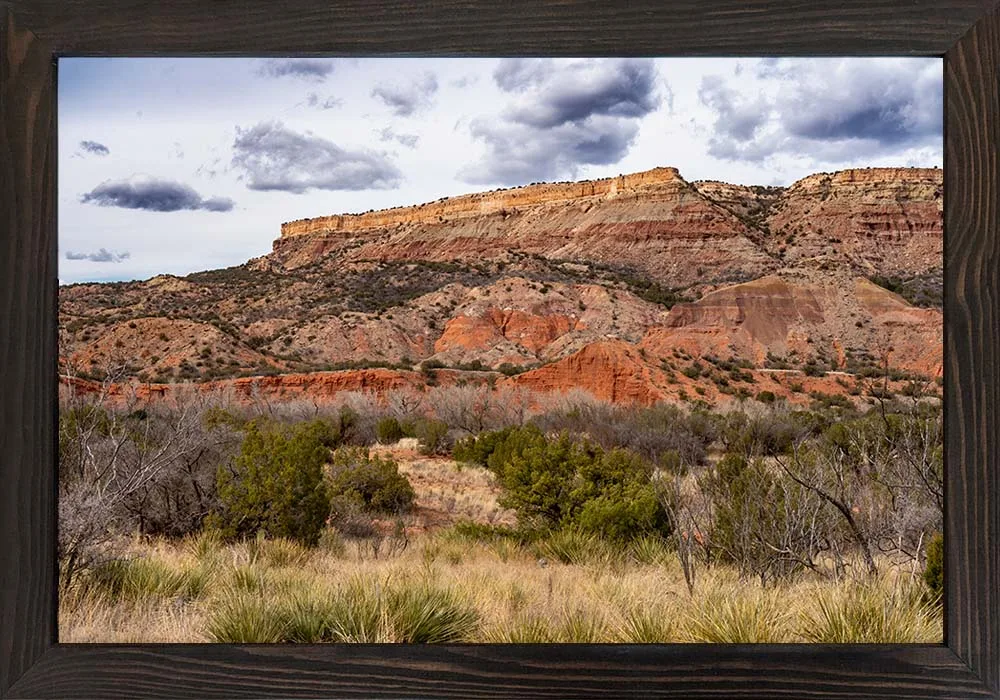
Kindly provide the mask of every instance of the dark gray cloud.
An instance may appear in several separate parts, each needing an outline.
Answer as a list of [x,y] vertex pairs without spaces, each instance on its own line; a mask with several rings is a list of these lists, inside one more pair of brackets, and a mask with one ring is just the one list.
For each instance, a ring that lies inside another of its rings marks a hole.
[[745,141],[752,139],[757,130],[767,121],[771,107],[760,97],[752,101],[746,100],[720,76],[706,76],[702,81],[698,94],[700,101],[716,113],[716,132],[722,132],[735,139]]
[[328,140],[307,132],[299,133],[287,128],[280,122],[265,122],[245,130],[238,128],[233,150],[232,166],[243,173],[249,188],[255,190],[276,190],[300,194],[312,189],[337,190],[394,189],[402,182],[402,174],[386,154],[369,151],[349,151]]
[[326,110],[342,107],[344,103],[344,100],[332,96],[322,99],[315,93],[309,93],[307,97],[307,105],[310,107]]
[[65,255],[66,259],[70,260],[79,261],[83,260],[93,262],[103,262],[120,263],[130,258],[130,253],[127,251],[120,253],[112,253],[102,247],[97,252],[87,253],[68,251]]
[[741,92],[738,80],[730,83],[718,76],[704,77],[699,94],[700,101],[714,112],[715,122],[708,153],[721,159],[760,162],[783,153],[830,164],[855,160],[861,153],[870,158],[891,156],[915,149],[941,150],[943,129],[943,87],[941,61],[924,59],[851,59],[766,59],[757,66],[757,77],[777,82],[777,88],[748,97]]
[[261,75],[274,78],[289,77],[303,79],[318,82],[324,81],[334,71],[334,63],[328,59],[266,59],[258,70]]
[[94,141],[86,140],[85,141],[81,141],[79,147],[84,151],[91,154],[101,156],[106,156],[110,154],[109,148],[103,144]]
[[553,69],[553,60],[544,58],[511,58],[502,60],[494,71],[493,76],[495,82],[503,91],[520,91],[541,83]]
[[492,75],[496,83],[512,100],[499,117],[474,120],[470,126],[472,136],[486,145],[486,155],[482,160],[467,167],[458,176],[470,183],[512,185],[576,175],[579,166],[614,164],[626,155],[634,140],[642,118],[659,107],[663,100],[653,61],[646,59],[597,59],[577,60],[516,58],[502,60]]
[[156,212],[172,212],[184,210],[203,210],[215,212],[225,212],[233,210],[234,202],[227,198],[217,198],[203,199],[199,193],[188,185],[173,181],[151,178],[135,178],[131,180],[115,181],[107,181],[80,197],[81,202],[95,204],[99,206],[142,210]]
[[383,83],[378,85],[372,90],[371,95],[380,99],[398,116],[409,116],[419,109],[430,106],[433,95],[438,91],[438,83],[436,77],[428,71],[422,77],[405,84],[391,83]]
[[379,134],[380,140],[384,142],[390,141],[394,141],[410,149],[415,149],[419,142],[419,136],[414,134],[401,134],[397,133],[390,127],[386,127],[375,131]]

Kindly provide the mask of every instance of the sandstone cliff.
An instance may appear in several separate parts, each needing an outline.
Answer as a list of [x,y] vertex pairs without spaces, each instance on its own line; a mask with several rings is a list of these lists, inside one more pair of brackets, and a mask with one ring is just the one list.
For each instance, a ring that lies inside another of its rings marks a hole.
[[431,203],[354,215],[335,215],[285,224],[271,254],[237,267],[177,277],[165,274],[143,282],[76,285],[60,288],[61,358],[82,377],[99,377],[103,367],[116,363],[151,398],[174,394],[193,380],[204,390],[225,389],[245,398],[251,390],[276,398],[332,401],[344,391],[383,392],[424,385],[428,378],[418,367],[427,360],[453,369],[437,370],[441,383],[491,381],[550,393],[582,388],[613,402],[702,401],[721,403],[767,391],[795,402],[809,402],[809,391],[845,393],[887,361],[898,377],[935,379],[941,368],[941,170],[867,169],[809,176],[786,188],[746,186],[713,181],[686,182],[674,168],[588,182],[545,184],[448,198]]
[[777,261],[752,240],[756,234],[731,212],[707,199],[669,167],[623,177],[579,183],[541,185],[460,197],[427,204],[359,215],[327,217],[285,224],[268,261],[291,270],[332,255],[342,262],[368,259],[454,261],[508,259],[512,250],[554,259],[600,262],[620,266],[672,286],[686,286],[702,277],[741,278],[756,276],[777,267]]

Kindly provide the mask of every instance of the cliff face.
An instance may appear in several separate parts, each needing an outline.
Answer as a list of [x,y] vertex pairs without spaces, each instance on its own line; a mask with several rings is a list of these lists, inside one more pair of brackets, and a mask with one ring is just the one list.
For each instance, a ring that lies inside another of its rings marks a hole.
[[674,305],[664,325],[651,328],[638,346],[655,355],[667,356],[677,347],[694,356],[738,357],[762,368],[770,358],[777,361],[807,361],[814,359],[837,371],[860,364],[881,363],[887,355],[891,366],[930,377],[939,374],[943,360],[943,321],[940,309],[915,308],[896,295],[862,277],[803,271],[767,277],[721,289],[696,302]]
[[332,255],[340,262],[367,260],[397,261],[424,260],[446,262],[508,259],[513,251],[552,259],[586,261],[623,267],[672,287],[692,284],[700,278],[749,278],[777,268],[777,261],[753,240],[756,234],[731,212],[707,199],[669,167],[624,177],[579,183],[534,186],[499,192],[465,196],[424,205],[353,216],[338,216],[285,224],[268,262],[292,270]]
[[831,259],[868,274],[905,278],[941,270],[942,171],[933,169],[864,169],[809,176],[787,188],[738,186],[709,180],[688,184],[673,167],[660,169],[604,180],[540,185],[456,197],[425,204],[357,215],[328,216],[285,224],[270,256],[258,265],[291,270],[333,257],[340,262],[367,260],[399,261],[426,260],[443,262],[508,259],[512,252],[620,266],[672,287],[722,280],[747,280],[794,265],[815,265]]
[[773,236],[768,247],[770,253],[780,256],[787,265],[822,258],[847,262],[860,270],[888,277],[909,277],[940,269],[942,264],[943,196],[943,171],[938,169],[887,169],[883,168],[814,175],[794,183],[775,205],[767,221]]
[[[418,364],[429,359],[454,369],[437,370],[437,383],[490,381],[548,393],[581,388],[610,401],[645,403],[694,399],[723,403],[764,390],[802,404],[810,391],[846,393],[887,359],[891,368],[933,379],[941,368],[942,171],[872,168],[809,176],[788,187],[750,187],[714,181],[685,182],[672,167],[590,182],[546,184],[450,198],[419,206],[285,223],[272,253],[241,266],[177,278],[165,274],[144,282],[80,285],[60,288],[61,358],[95,377],[106,363],[123,359],[150,399],[170,395],[193,379],[204,390],[226,389],[247,400],[254,391],[276,399],[333,400],[347,390],[380,393],[426,385]],[[722,368],[696,370],[709,359],[740,362],[753,382]],[[781,371],[795,374],[794,381],[781,383]]]
[[281,237],[321,233],[355,233],[412,224],[435,224],[445,219],[449,220],[474,216],[486,216],[502,212],[506,209],[599,197],[608,198],[632,191],[683,183],[677,169],[664,167],[638,173],[598,180],[564,183],[547,183],[491,192],[478,193],[446,198],[430,203],[394,208],[361,214],[334,215],[294,221],[282,224]]

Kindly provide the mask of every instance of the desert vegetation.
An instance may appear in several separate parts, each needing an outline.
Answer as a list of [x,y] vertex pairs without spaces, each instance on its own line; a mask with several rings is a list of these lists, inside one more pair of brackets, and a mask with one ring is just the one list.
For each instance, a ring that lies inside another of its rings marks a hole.
[[[794,407],[761,391],[718,410],[696,405],[614,406],[579,391],[544,395],[489,384],[402,389],[378,395],[344,392],[333,405],[246,399],[193,389],[167,402],[147,403],[108,380],[105,394],[64,394],[60,420],[60,637],[62,641],[375,642],[933,642],[941,640],[941,550],[943,462],[940,403],[932,396],[878,397],[863,411],[849,400]],[[726,374],[744,371],[709,357],[703,366]]]

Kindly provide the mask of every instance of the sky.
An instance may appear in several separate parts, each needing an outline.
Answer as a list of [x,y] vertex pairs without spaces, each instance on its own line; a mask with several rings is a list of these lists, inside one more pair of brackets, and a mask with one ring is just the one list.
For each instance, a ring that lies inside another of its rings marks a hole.
[[686,180],[711,179],[750,185],[787,185],[809,174],[852,167],[943,166],[943,60],[936,58],[672,58],[666,59],[408,58],[151,58],[66,58],[59,61],[59,274],[61,283],[141,279],[232,266],[269,252],[283,221],[422,203],[443,197],[539,182],[602,178],[664,166],[676,167]]

